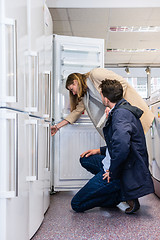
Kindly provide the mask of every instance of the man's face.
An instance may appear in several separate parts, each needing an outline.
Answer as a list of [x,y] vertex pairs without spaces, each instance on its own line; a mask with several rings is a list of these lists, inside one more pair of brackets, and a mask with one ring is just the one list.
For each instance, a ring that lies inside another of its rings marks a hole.
[[102,92],[100,92],[102,100],[103,105],[107,107],[109,107],[108,103],[109,105],[109,102],[107,98],[103,96]]

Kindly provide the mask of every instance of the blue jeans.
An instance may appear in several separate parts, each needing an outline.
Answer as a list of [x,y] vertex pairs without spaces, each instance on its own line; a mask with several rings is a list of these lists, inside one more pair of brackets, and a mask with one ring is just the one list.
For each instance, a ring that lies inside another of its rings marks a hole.
[[115,206],[119,204],[121,200],[120,181],[118,180],[114,180],[109,183],[105,180],[107,179],[103,180],[103,175],[104,173],[102,161],[105,156],[99,155],[90,155],[92,156],[80,158],[80,162],[83,167],[88,171],[95,175],[94,177],[90,179],[86,185],[78,191],[76,195],[73,198],[71,202],[72,209],[77,212],[83,212],[92,208],[97,207],[111,207]]

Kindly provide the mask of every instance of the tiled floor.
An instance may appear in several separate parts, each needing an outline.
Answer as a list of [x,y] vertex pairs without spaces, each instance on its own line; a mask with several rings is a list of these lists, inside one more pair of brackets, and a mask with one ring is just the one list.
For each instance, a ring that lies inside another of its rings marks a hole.
[[125,240],[131,239],[132,240],[160,240],[160,199],[153,194],[140,198],[140,202],[141,206],[140,210],[135,214],[131,215],[127,215],[123,212],[127,206],[126,204],[122,203],[117,208],[109,209],[95,208],[84,213],[76,213],[72,210],[70,206],[70,202],[75,192],[61,192],[51,196],[51,202],[50,207],[47,212],[45,216],[44,220],[40,228],[37,232],[33,239],[34,240],[51,240],[55,239],[66,240],[114,240],[118,239]]

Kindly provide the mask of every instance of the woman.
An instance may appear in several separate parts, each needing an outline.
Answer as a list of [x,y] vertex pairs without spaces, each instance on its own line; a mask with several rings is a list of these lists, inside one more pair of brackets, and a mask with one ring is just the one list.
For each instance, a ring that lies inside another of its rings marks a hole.
[[69,75],[66,82],[66,88],[69,90],[70,96],[71,113],[63,120],[57,124],[51,127],[51,134],[52,136],[62,127],[68,124],[68,123],[72,124],[80,117],[82,113],[86,110],[91,120],[98,131],[103,137],[102,129],[104,125],[106,116],[105,118],[104,112],[108,110],[103,106],[101,99],[99,86],[104,79],[114,80],[118,80],[122,84],[123,90],[123,96],[130,104],[139,108],[144,111],[143,115],[140,119],[145,133],[148,131],[153,121],[154,117],[153,113],[149,109],[146,103],[131,85],[123,78],[112,71],[106,69],[100,68],[95,68],[86,74],[74,73]]

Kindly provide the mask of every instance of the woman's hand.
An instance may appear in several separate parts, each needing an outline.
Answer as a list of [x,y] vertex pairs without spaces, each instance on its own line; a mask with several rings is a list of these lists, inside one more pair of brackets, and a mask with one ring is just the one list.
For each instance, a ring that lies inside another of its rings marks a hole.
[[51,127],[51,136],[54,136],[57,132],[59,129],[56,125],[52,126]]
[[86,151],[80,155],[81,158],[85,156],[85,157],[89,157],[91,155],[100,154],[100,149],[94,149]]
[[68,124],[69,122],[68,121],[64,119],[65,120],[63,120],[55,125],[53,126],[51,126],[51,136],[54,136],[60,128]]

